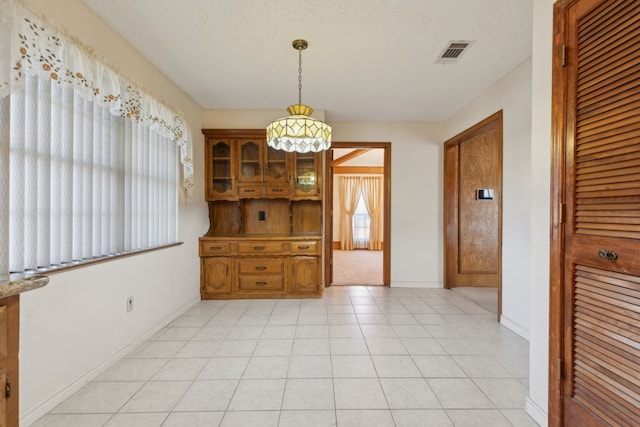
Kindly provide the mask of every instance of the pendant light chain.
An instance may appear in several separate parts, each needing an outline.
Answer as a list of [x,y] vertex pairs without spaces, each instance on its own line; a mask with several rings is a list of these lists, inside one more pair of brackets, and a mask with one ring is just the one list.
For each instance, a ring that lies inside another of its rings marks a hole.
[[299,70],[298,68],[299,76],[298,80],[299,82],[298,86],[299,96],[299,100],[298,104],[302,104],[301,100],[302,86],[302,49],[300,48],[298,49],[299,55]]

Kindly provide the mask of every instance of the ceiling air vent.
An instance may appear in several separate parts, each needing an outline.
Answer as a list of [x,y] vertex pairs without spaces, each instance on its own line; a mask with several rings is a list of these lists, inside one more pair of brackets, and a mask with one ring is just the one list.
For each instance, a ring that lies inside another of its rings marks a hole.
[[441,52],[436,61],[436,63],[447,64],[454,63],[458,61],[462,55],[473,42],[474,41],[450,41],[447,47]]

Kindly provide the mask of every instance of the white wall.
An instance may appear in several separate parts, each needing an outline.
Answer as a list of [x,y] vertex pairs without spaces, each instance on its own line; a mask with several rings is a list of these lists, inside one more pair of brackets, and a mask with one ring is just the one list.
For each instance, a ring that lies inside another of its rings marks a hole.
[[[190,121],[194,140],[195,174],[194,203],[187,208],[181,196],[180,204],[179,239],[185,243],[179,246],[50,275],[50,283],[45,287],[21,295],[20,390],[21,424],[28,425],[97,373],[105,362],[113,361],[132,343],[168,321],[199,299],[199,266],[197,238],[206,232],[208,224],[207,208],[203,200],[203,147],[200,126],[202,113],[200,107],[108,27],[79,0],[27,0],[31,7],[94,49],[96,54],[117,67],[125,75],[148,89],[185,114]],[[134,296],[134,312],[126,313],[125,303],[128,296]]]
[[531,223],[531,246],[530,263],[531,267],[530,312],[530,369],[529,396],[526,409],[541,425],[547,425],[548,399],[548,351],[549,311],[549,262],[550,210],[550,165],[551,143],[551,76],[553,17],[553,0],[535,0],[533,4],[532,95],[532,130],[531,161],[532,181],[531,204],[532,208]]
[[530,164],[531,134],[531,59],[521,64],[473,101],[451,117],[445,123],[445,138],[449,139],[498,111],[503,109],[503,209],[502,252],[502,308],[501,323],[527,339],[529,334],[529,299],[530,277],[529,259],[530,255],[530,191],[531,187]]
[[391,142],[391,241],[384,244],[391,244],[391,286],[443,287],[442,222],[442,174],[442,125],[438,123],[396,122],[388,123],[358,122],[332,122],[334,140],[344,142],[358,141],[375,142]]

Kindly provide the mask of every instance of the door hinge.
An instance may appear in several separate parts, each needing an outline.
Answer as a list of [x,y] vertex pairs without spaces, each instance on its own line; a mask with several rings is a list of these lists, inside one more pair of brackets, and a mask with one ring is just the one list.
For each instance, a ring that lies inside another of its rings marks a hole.
[[566,45],[562,45],[560,48],[561,61],[561,65],[562,67],[566,67],[567,66],[567,62],[566,53],[567,49]]
[[559,224],[563,224],[565,223],[566,209],[566,205],[565,203],[561,203],[559,206],[558,221]]
[[562,380],[563,374],[563,361],[562,359],[558,359],[557,374],[558,379],[559,381]]

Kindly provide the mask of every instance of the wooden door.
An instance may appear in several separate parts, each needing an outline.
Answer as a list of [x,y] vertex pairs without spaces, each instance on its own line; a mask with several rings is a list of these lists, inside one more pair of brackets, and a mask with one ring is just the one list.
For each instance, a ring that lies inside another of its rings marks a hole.
[[502,112],[498,112],[445,143],[444,201],[445,235],[445,273],[444,282],[446,288],[465,286],[501,288],[501,247],[502,163]]
[[550,342],[552,375],[550,379],[550,424],[572,426],[637,426],[640,420],[640,3],[636,0],[576,0],[557,2],[555,10],[555,48],[559,58],[554,58],[554,156],[552,190],[554,200],[551,272],[551,325]]
[[19,322],[20,314],[19,294],[0,300],[0,427],[19,426],[19,364],[18,360],[19,344],[19,331],[20,327]]

